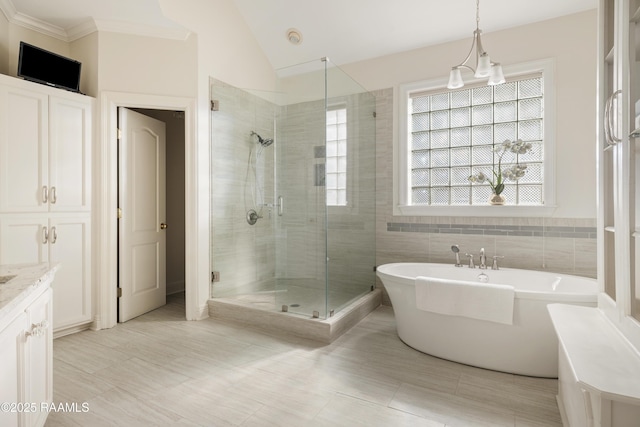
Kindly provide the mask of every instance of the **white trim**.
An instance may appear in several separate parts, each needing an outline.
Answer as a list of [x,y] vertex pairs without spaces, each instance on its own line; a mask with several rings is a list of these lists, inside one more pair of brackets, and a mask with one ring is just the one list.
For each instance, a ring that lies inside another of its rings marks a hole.
[[185,275],[186,317],[189,321],[199,319],[206,315],[200,307],[199,300],[208,300],[208,264],[202,266],[197,255],[200,239],[208,239],[208,233],[200,233],[198,229],[199,219],[208,217],[208,206],[201,206],[198,202],[198,192],[200,185],[197,154],[198,142],[196,136],[197,106],[195,98],[186,98],[115,92],[101,92],[100,97],[100,137],[95,164],[97,175],[96,220],[95,247],[102,249],[96,251],[96,322],[95,329],[114,327],[117,322],[116,287],[117,279],[117,235],[117,107],[164,109],[185,111],[185,155],[186,177],[185,200]]
[[87,35],[97,31],[112,32],[184,41],[190,36],[191,32],[184,28],[178,26],[170,27],[138,23],[134,23],[110,20],[96,20],[90,17],[75,25],[67,28],[63,28],[25,14],[18,12],[11,0],[0,0],[0,9],[10,23],[20,26],[45,35],[68,43],[79,39]]
[[[415,216],[467,216],[471,215],[484,216],[551,216],[556,209],[555,180],[555,117],[556,111],[555,88],[555,62],[552,58],[503,67],[505,76],[514,77],[539,72],[543,72],[544,96],[544,184],[543,190],[545,201],[544,206],[513,206],[509,207],[504,205],[501,210],[491,206],[412,206],[408,204],[410,187],[409,182],[409,161],[410,151],[406,140],[409,127],[408,105],[410,96],[413,92],[446,88],[447,77],[403,84],[398,87],[398,131],[393,150],[394,179],[393,192],[393,214],[402,216],[406,215]],[[477,79],[469,84],[476,83]]]

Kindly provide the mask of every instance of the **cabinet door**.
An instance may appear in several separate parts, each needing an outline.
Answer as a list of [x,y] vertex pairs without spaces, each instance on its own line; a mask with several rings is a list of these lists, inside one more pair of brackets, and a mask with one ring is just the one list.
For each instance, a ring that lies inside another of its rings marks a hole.
[[35,411],[31,411],[25,414],[27,418],[27,426],[44,426],[48,411],[40,412],[41,403],[52,403],[52,365],[53,355],[51,289],[47,289],[42,295],[27,308],[27,335],[25,341],[25,402],[36,404]]
[[48,210],[48,204],[46,198],[48,191],[48,97],[43,94],[15,88],[8,86],[0,86],[0,212],[43,212]]
[[[24,312],[16,318],[5,328],[0,331],[0,403],[17,403],[23,401],[24,389],[24,373],[23,354],[24,332],[26,325],[26,316]],[[22,424],[23,415],[17,412],[5,411],[0,411],[0,426],[17,426]]]
[[91,321],[92,312],[91,307],[91,259],[90,238],[91,234],[89,214],[50,219],[49,245],[51,263],[61,263],[61,268],[56,274],[56,280],[52,283],[53,293],[53,321],[54,331],[71,326],[77,325]]
[[49,233],[48,220],[46,216],[37,215],[33,216],[29,215],[2,215],[0,218],[0,264],[14,264],[37,263],[48,262],[49,258],[48,245],[48,237]]
[[49,140],[49,178],[50,192],[49,199],[51,212],[89,211],[91,206],[91,131],[91,100],[73,100],[51,96],[49,102],[49,123],[50,127]]

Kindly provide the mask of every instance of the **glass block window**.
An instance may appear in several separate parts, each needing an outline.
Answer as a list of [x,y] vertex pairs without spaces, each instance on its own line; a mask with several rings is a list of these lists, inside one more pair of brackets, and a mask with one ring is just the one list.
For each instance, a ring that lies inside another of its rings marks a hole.
[[329,109],[326,114],[326,179],[325,183],[326,187],[326,202],[328,206],[347,206],[347,113],[346,108]]
[[470,184],[468,177],[482,172],[491,179],[497,167],[499,153],[494,152],[494,148],[507,139],[513,141],[519,139],[531,144],[531,149],[525,154],[505,153],[502,159],[502,171],[518,163],[527,165],[526,174],[517,181],[506,181],[503,193],[511,205],[540,206],[544,204],[544,178],[543,169],[544,149],[543,132],[544,120],[543,77],[541,73],[511,80],[504,84],[493,86],[466,87],[461,89],[412,93],[409,98],[409,128],[410,204],[435,206],[486,205],[492,191],[488,184]]

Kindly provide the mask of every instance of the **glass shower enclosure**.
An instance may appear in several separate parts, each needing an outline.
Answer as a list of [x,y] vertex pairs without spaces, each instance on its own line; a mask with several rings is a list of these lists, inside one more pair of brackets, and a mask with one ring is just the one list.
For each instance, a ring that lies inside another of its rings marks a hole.
[[218,110],[211,113],[211,230],[212,278],[211,297],[231,299],[238,303],[268,310],[281,311],[323,319],[329,317],[372,289],[375,283],[375,97],[327,59],[318,60],[278,70],[277,91],[269,92],[240,89],[215,80],[211,80],[211,99],[217,101]]

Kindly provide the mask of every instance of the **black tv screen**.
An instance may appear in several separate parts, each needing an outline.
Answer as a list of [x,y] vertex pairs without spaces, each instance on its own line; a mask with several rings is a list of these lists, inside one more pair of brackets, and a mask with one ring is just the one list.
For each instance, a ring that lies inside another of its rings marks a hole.
[[65,57],[21,41],[20,45],[18,67],[17,75],[25,79],[76,92],[79,92],[81,66],[80,62]]

